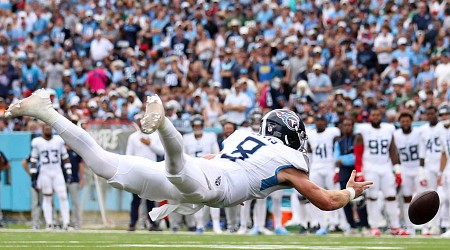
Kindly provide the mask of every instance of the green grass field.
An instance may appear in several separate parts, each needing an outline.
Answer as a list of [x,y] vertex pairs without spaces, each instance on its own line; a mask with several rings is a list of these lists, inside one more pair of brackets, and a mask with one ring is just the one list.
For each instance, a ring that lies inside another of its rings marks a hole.
[[0,233],[0,249],[97,249],[101,248],[106,249],[316,249],[342,250],[347,249],[418,249],[422,250],[435,249],[450,249],[450,239],[415,237],[392,237],[388,236],[378,237],[346,237],[335,235],[322,237],[293,235],[289,236],[247,236],[222,234],[224,235],[184,233],[150,233],[146,231],[128,232],[121,230],[86,230],[65,232],[61,231],[35,231],[19,229],[2,229]]

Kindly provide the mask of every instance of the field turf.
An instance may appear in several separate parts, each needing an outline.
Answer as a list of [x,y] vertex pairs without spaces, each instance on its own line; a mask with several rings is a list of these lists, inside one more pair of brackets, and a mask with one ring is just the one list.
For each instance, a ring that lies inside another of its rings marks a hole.
[[331,250],[356,249],[378,249],[382,250],[393,249],[418,249],[422,250],[443,249],[450,249],[450,240],[436,237],[393,237],[389,236],[375,237],[345,237],[338,235],[332,235],[323,237],[294,235],[290,236],[254,236],[229,234],[215,235],[206,233],[202,235],[191,233],[172,233],[168,232],[158,233],[150,233],[146,231],[128,232],[121,230],[86,230],[63,232],[65,231],[37,231],[18,229],[1,229],[0,234],[0,249],[83,249],[210,249],[327,249]]

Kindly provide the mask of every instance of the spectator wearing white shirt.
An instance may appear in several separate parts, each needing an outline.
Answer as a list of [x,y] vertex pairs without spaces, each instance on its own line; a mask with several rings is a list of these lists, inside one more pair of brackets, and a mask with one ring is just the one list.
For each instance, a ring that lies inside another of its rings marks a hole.
[[250,97],[245,93],[241,92],[242,84],[244,82],[236,82],[234,87],[235,91],[229,94],[226,98],[224,102],[224,109],[227,113],[227,120],[234,123],[239,125],[243,123],[246,119],[246,110],[252,105]]
[[100,61],[102,60],[109,55],[112,50],[113,50],[114,46],[109,40],[103,37],[103,35],[102,31],[98,30],[94,32],[95,39],[92,40],[90,52],[91,54],[91,59],[94,61]]
[[383,72],[390,63],[391,63],[392,57],[391,53],[392,51],[394,37],[393,36],[389,31],[390,31],[389,26],[383,26],[380,34],[375,38],[374,43],[374,49],[375,51],[378,55],[378,61],[380,66],[379,71],[379,72]]

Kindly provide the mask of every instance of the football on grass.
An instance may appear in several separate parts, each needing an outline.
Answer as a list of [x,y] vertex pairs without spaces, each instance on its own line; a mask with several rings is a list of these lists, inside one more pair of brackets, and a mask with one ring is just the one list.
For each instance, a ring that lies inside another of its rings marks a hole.
[[437,192],[433,191],[426,191],[416,195],[411,202],[408,210],[408,214],[411,222],[416,225],[424,224],[432,220],[437,213],[439,208],[440,202],[439,196],[438,196]]

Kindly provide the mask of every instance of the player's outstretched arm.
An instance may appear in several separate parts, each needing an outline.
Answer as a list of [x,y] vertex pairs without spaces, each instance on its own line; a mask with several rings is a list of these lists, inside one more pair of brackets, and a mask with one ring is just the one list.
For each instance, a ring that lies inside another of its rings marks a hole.
[[[347,189],[343,190],[326,190],[320,187],[311,181],[309,179],[306,173],[300,170],[292,168],[282,169],[278,174],[278,179],[279,183],[288,183],[309,200],[313,204],[320,209],[327,211],[338,209],[345,206],[350,200],[361,195],[363,191],[369,188],[373,182],[369,181],[359,182],[355,182],[356,171],[354,169],[347,185]],[[354,195],[352,190],[352,189],[354,190]]]

